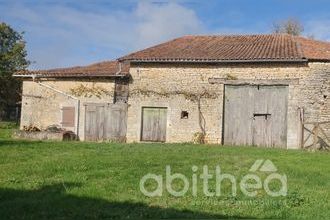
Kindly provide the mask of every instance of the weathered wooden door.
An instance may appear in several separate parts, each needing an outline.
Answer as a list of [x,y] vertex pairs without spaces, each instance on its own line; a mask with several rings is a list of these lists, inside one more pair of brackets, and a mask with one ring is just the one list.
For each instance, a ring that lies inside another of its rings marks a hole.
[[144,141],[164,142],[166,141],[166,137],[167,115],[167,110],[168,109],[164,108],[144,107],[142,110],[142,119],[141,140]]
[[231,145],[248,145],[274,147],[286,147],[287,119],[287,86],[259,86],[245,85],[239,86],[235,85],[225,85],[224,110],[224,144]]
[[106,121],[105,133],[105,137],[103,137],[107,140],[111,140],[124,141],[126,140],[127,122],[127,104],[123,103],[119,103],[117,104],[113,104],[108,106],[108,109],[107,114],[105,119]]
[[100,103],[102,104],[96,103],[86,103],[85,106],[85,140],[92,141],[110,140],[114,140],[125,141],[126,137],[127,109],[127,104],[123,103],[114,104]]
[[86,105],[85,118],[85,138],[86,140],[95,141],[99,140],[103,138],[104,124],[104,110],[105,106],[101,104],[96,104],[92,105]]

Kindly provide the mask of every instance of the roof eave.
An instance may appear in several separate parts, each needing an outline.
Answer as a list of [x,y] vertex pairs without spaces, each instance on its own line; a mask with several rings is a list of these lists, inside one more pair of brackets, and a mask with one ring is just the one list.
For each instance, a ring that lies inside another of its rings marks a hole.
[[330,62],[330,59],[317,59],[313,58],[315,59],[308,59],[308,62]]
[[[154,63],[203,63],[264,63],[268,62],[277,63],[289,63],[300,62],[298,63],[304,62],[308,62],[308,59],[304,58],[299,58],[301,59],[262,59],[242,60],[227,60],[207,59],[126,59],[125,61],[135,62]],[[120,60],[123,61],[125,60]]]
[[127,72],[126,74],[117,74],[107,75],[103,74],[89,75],[64,75],[60,76],[56,75],[52,75],[36,74],[13,74],[13,77],[22,78],[118,78],[126,77],[128,76]]

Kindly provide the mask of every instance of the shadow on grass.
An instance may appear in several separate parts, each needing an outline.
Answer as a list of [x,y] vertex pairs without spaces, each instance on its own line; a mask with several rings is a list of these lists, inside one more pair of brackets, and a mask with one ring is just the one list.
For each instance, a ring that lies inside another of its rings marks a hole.
[[76,184],[72,184],[66,183],[47,186],[37,190],[17,190],[5,188],[0,189],[0,215],[2,219],[132,219],[151,218],[155,219],[164,218],[179,218],[183,219],[200,218],[245,218],[238,216],[223,216],[185,210],[182,211],[170,208],[150,207],[143,203],[125,202],[114,202],[101,199],[97,199],[85,197],[80,197],[72,195],[66,192],[75,187],[80,187]]
[[0,139],[0,147],[11,146],[16,146],[27,145],[31,145],[35,146],[35,145],[40,143],[40,144],[44,143],[42,141],[34,140],[35,141],[31,140],[17,139]]

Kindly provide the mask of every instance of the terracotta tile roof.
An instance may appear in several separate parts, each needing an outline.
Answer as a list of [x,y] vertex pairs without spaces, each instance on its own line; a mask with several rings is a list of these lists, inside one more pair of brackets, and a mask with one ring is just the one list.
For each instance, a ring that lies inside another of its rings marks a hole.
[[312,40],[301,37],[296,37],[285,34],[271,34],[267,35],[240,35],[218,36],[185,36],[130,54],[118,59],[140,62],[178,62],[182,61],[213,62],[239,62],[250,61],[255,62],[266,61],[270,62],[275,61],[306,61],[306,59],[313,60],[325,60],[330,61],[330,43]]
[[297,37],[285,34],[270,34],[268,35],[240,35],[218,36],[186,36],[169,41],[128,55],[118,59],[117,61],[106,61],[85,66],[81,66],[66,68],[61,68],[48,70],[26,71],[21,71],[14,74],[16,77],[34,74],[40,77],[92,77],[113,76],[119,71],[119,60],[122,64],[122,69],[119,75],[125,75],[129,73],[129,62],[124,61],[139,62],[265,62],[288,61],[292,62],[309,61],[321,61],[330,62],[330,43],[309,39],[302,37]]
[[[103,61],[105,62],[101,62],[85,66],[81,66],[65,68],[61,68],[46,70],[39,70],[31,71],[27,70],[18,72],[13,75],[16,76],[22,76],[35,75],[38,77],[93,77],[114,76],[119,70],[119,62],[117,61]],[[118,75],[123,75],[128,74],[129,70],[129,64],[124,62],[122,64],[121,71]]]
[[330,42],[318,41],[302,37],[295,37],[296,40],[300,46],[303,52],[304,57],[311,61],[315,60],[324,61],[330,61]]

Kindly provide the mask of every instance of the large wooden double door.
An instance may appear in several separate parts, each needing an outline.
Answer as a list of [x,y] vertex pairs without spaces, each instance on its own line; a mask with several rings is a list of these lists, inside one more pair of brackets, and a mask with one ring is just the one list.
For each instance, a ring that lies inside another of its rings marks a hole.
[[224,108],[224,144],[229,145],[247,145],[271,147],[286,147],[287,139],[287,106],[288,86],[276,86],[238,85],[225,85]]

